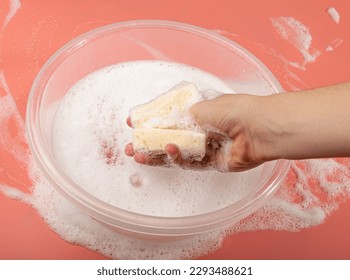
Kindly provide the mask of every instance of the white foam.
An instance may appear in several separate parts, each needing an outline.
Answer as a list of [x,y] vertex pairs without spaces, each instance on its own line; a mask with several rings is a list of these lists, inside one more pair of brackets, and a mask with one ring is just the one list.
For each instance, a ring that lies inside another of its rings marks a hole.
[[[222,244],[223,236],[221,230],[214,231],[210,233],[191,237],[188,239],[168,241],[162,240],[143,240],[127,236],[117,232],[103,225],[85,214],[69,202],[58,193],[52,187],[44,178],[34,165],[31,171],[33,176],[37,178],[35,181],[35,188],[29,200],[25,201],[33,206],[45,220],[50,227],[66,241],[74,244],[78,244],[100,253],[107,257],[115,259],[185,259],[194,258],[218,248]],[[22,198],[19,193],[15,198]]]
[[316,59],[321,53],[320,51],[312,47],[312,37],[308,27],[307,27],[299,21],[292,17],[280,17],[276,18],[271,18],[272,25],[281,37],[293,46],[300,52],[303,57],[303,62],[291,62],[290,65],[298,68],[305,71],[305,65],[316,61]]
[[13,17],[14,17],[17,12],[21,7],[21,3],[20,0],[10,0],[9,5],[9,10],[6,16],[3,25],[2,30],[2,32]]
[[[0,130],[1,132],[0,143],[6,150],[12,154],[21,166],[26,167],[25,163],[28,159],[27,151],[27,147],[23,141],[25,141],[24,123],[22,118],[17,109],[16,104],[11,94],[3,72],[4,71],[0,70],[0,84],[4,91],[5,95],[3,96],[0,95],[0,112],[2,112],[2,115],[0,119]],[[10,131],[9,127],[9,123],[13,122],[14,125]]]
[[[53,143],[54,153],[68,175],[78,184],[95,196],[115,206],[131,211],[144,214],[163,216],[185,216],[210,212],[229,205],[245,196],[253,190],[263,166],[245,173],[223,174],[216,172],[198,172],[190,170],[157,168],[136,164],[133,159],[125,156],[123,152],[126,144],[131,141],[131,130],[125,123],[130,108],[137,104],[150,100],[174,86],[185,79],[195,84],[200,90],[213,89],[220,92],[226,92],[233,91],[224,82],[208,73],[182,64],[152,61],[132,62],[111,66],[91,74],[80,81],[70,89],[59,105],[53,127]],[[138,181],[142,182],[142,187],[135,188],[135,179],[130,180],[136,172],[138,176]]]
[[327,45],[326,50],[327,52],[331,51],[334,51],[337,47],[343,43],[343,40],[339,38],[335,38],[337,39],[332,40],[328,46]]
[[331,7],[327,9],[327,12],[331,19],[337,24],[339,24],[340,19],[340,15],[338,11],[333,7]]

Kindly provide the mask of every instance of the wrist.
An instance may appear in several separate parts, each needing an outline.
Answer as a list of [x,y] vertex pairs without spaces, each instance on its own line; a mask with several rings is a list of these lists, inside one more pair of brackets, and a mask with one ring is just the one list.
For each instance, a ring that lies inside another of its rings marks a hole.
[[288,107],[281,95],[285,95],[286,93],[269,96],[254,96],[254,97],[251,103],[252,108],[249,123],[250,128],[251,126],[251,133],[253,140],[255,153],[261,162],[269,161],[284,158],[287,156],[284,154],[285,148],[283,145],[285,139],[291,134],[288,123],[288,119],[291,113],[287,111],[293,109]]

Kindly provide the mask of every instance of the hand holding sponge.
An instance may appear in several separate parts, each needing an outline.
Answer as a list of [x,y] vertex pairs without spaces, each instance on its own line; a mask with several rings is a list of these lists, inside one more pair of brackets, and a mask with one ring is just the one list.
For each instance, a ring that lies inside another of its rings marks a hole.
[[165,154],[165,146],[170,143],[177,145],[184,159],[189,159],[198,161],[202,160],[206,153],[206,149],[207,135],[199,126],[194,123],[189,113],[189,108],[196,103],[204,99],[203,95],[197,90],[196,86],[191,83],[183,82],[166,92],[162,94],[150,102],[136,106],[130,110],[130,119],[133,129],[132,134],[134,151],[138,152],[142,152],[153,156]]

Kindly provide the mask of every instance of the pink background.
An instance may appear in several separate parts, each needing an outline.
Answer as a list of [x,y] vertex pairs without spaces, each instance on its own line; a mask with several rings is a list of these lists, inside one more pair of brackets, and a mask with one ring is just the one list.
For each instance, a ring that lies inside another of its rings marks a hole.
[[[244,1],[226,0],[178,0],[174,1],[154,0],[137,1],[133,0],[76,0],[29,0],[21,2],[21,7],[0,33],[1,46],[0,51],[0,69],[3,73],[23,118],[25,114],[27,99],[33,80],[44,63],[57,49],[78,35],[100,26],[122,21],[140,19],[157,19],[170,20],[188,23],[210,29],[221,30],[223,34],[239,43],[261,59],[279,79],[286,89],[291,89],[290,83],[284,78],[285,66],[282,61],[266,50],[273,49],[291,61],[301,61],[302,57],[296,49],[278,35],[271,23],[271,17],[291,16],[308,26],[313,37],[312,46],[318,49],[322,52],[315,62],[306,66],[306,70],[292,69],[302,81],[293,83],[300,88],[310,88],[350,80],[349,62],[350,36],[350,2],[346,0],[340,1],[316,0],[305,1],[297,0]],[[322,225],[295,233],[287,232],[262,231],[238,234],[226,239],[221,249],[201,258],[208,259],[350,259],[350,226],[348,222],[350,213],[350,200],[344,204]],[[0,259],[104,259],[101,255],[79,246],[68,244],[50,230],[38,214],[29,206],[6,197],[0,191]],[[26,173],[16,163],[9,160],[5,151],[0,150],[0,162],[7,167],[0,170],[0,182],[25,190],[31,184]],[[5,19],[9,12],[10,0],[0,0],[0,26],[4,25]],[[325,11],[332,6],[336,8],[341,16],[339,24],[334,23]],[[326,48],[335,37],[344,40],[334,51],[326,52]]]

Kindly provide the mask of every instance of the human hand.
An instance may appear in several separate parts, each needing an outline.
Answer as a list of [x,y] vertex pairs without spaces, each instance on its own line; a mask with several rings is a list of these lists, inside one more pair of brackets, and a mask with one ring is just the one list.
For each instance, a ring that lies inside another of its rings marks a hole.
[[[125,148],[126,155],[134,157],[135,161],[142,164],[161,166],[171,163],[187,169],[216,169],[223,172],[238,171],[243,171],[257,166],[269,158],[260,149],[260,142],[255,130],[256,126],[256,116],[255,108],[259,97],[251,95],[239,94],[226,94],[213,99],[199,102],[190,108],[190,112],[194,120],[203,130],[207,131],[208,137],[206,156],[200,161],[192,161],[182,158],[180,149],[175,145],[170,143],[165,147],[166,155],[153,157],[144,153],[135,152],[131,142]],[[126,122],[131,126],[130,119]]]
[[[184,168],[214,168],[220,171],[243,171],[257,166],[266,161],[278,159],[300,159],[332,157],[350,157],[350,128],[348,124],[350,119],[350,113],[348,109],[350,102],[350,82],[341,84],[294,93],[275,94],[267,96],[259,96],[244,94],[226,94],[213,99],[199,102],[192,106],[190,110],[194,120],[202,129],[208,131],[208,138],[207,153],[203,160],[199,162],[184,160],[178,147],[170,143],[166,147],[166,155],[159,157],[153,157],[140,153],[135,153],[131,143],[126,146],[125,153],[129,156],[133,156],[138,163],[153,165],[163,165],[169,161]],[[215,130],[221,133],[211,132]]]

